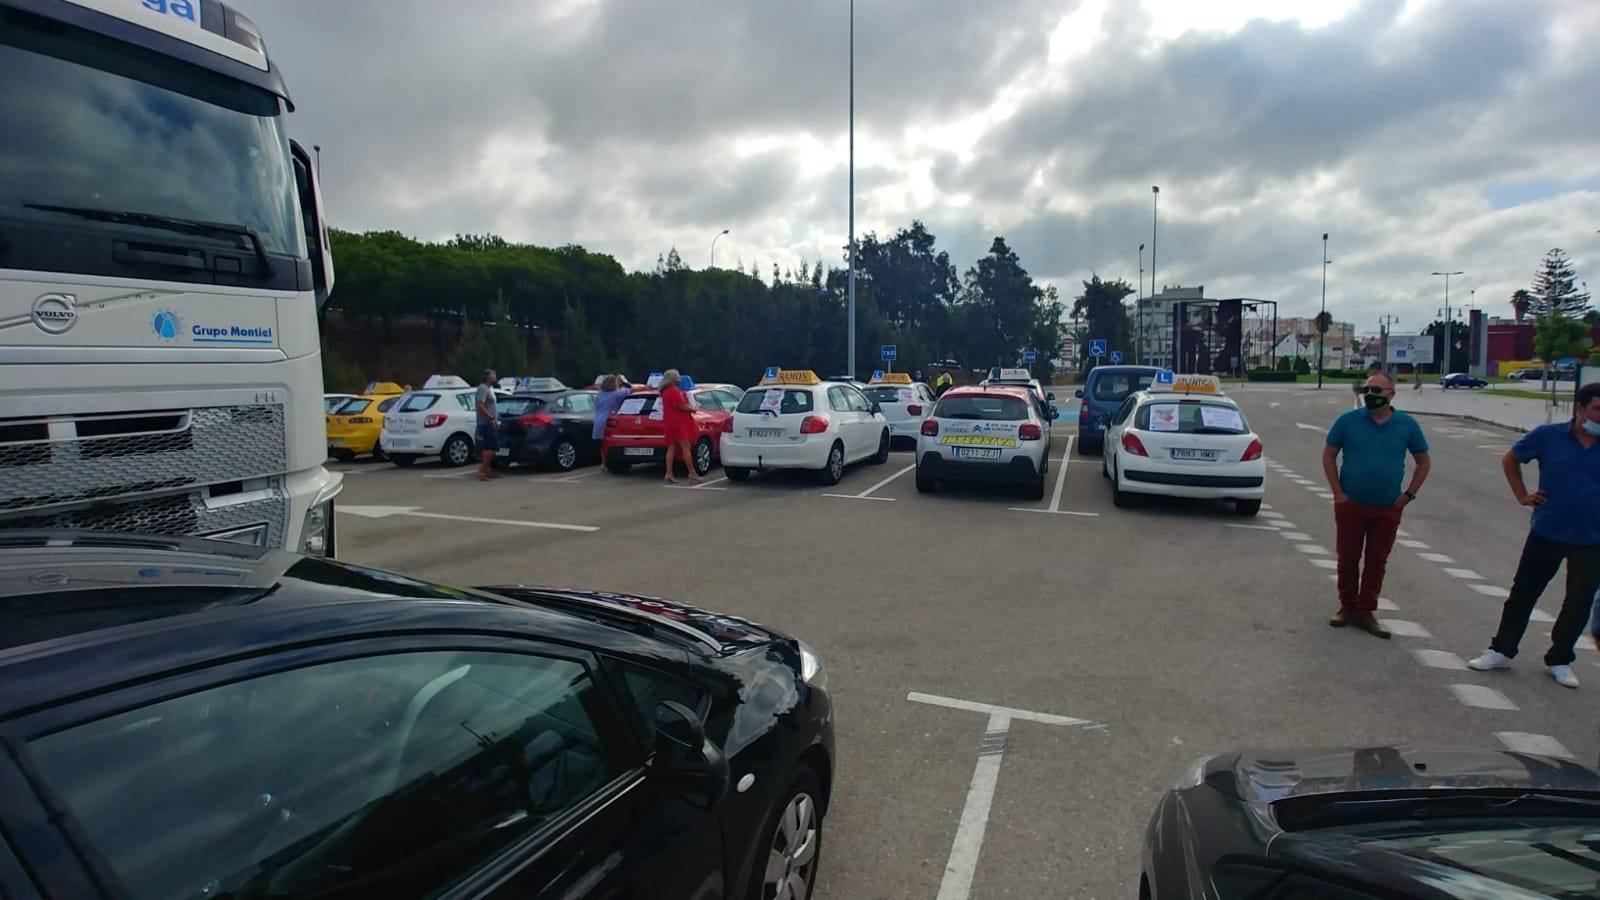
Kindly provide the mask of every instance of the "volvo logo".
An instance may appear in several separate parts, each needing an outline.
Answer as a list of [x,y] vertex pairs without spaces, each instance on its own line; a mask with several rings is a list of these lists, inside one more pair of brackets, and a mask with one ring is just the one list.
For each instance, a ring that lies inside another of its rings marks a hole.
[[69,294],[51,293],[39,296],[34,302],[31,309],[32,320],[43,331],[50,334],[61,334],[67,332],[77,323],[77,313],[75,308],[76,296]]

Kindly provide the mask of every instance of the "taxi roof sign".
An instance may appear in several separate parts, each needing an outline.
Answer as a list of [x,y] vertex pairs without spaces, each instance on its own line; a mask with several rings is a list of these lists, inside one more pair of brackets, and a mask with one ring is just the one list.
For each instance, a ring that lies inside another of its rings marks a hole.
[[1155,393],[1170,393],[1216,395],[1224,394],[1220,379],[1213,375],[1191,374],[1174,374],[1169,382],[1157,381],[1150,386],[1149,391]]
[[902,372],[886,373],[880,372],[874,372],[874,376],[869,383],[874,384],[893,384],[908,385],[913,384],[912,376],[908,373]]
[[780,384],[793,385],[813,385],[820,384],[822,380],[813,370],[787,370],[768,367],[759,384],[764,385],[776,385]]
[[999,368],[997,374],[991,376],[992,380],[1007,381],[1031,381],[1033,377],[1031,372],[1025,368]]
[[516,390],[526,392],[549,392],[567,389],[566,385],[558,379],[553,377],[537,377],[525,376],[517,380]]
[[394,394],[400,394],[405,391],[400,384],[392,382],[384,382],[374,381],[368,383],[363,393],[374,396]]
[[424,389],[446,389],[471,387],[461,376],[436,374],[431,376],[424,382]]

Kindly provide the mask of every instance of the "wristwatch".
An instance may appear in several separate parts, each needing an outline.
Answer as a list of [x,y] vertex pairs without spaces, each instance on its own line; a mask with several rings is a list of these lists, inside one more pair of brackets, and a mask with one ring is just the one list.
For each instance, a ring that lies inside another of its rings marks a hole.
[[1417,495],[1409,490],[1402,493],[1410,500],[1414,502],[1417,498]]

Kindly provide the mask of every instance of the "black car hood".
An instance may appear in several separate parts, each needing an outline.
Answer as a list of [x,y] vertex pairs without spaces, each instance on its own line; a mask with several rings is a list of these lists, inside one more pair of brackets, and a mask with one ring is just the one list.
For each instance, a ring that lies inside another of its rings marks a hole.
[[1215,788],[1249,804],[1268,804],[1285,798],[1345,792],[1399,790],[1495,788],[1506,789],[1533,789],[1600,792],[1600,773],[1569,760],[1531,754],[1477,748],[1419,747],[1403,745],[1337,749],[1249,750],[1217,756],[1205,765],[1204,780]]
[[541,605],[556,605],[567,611],[602,615],[620,621],[647,621],[677,633],[693,637],[717,652],[734,652],[788,639],[780,633],[740,618],[717,613],[679,602],[646,596],[620,593],[518,585],[480,588],[486,591]]

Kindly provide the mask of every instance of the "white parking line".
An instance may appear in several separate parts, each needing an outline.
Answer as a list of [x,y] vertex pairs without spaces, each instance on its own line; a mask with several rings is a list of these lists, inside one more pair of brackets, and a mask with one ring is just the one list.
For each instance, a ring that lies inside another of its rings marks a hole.
[[1555,738],[1547,735],[1519,732],[1496,732],[1496,736],[1508,750],[1514,752],[1557,757],[1575,760],[1574,754]]
[[415,507],[347,505],[342,506],[335,504],[335,510],[340,513],[374,519],[401,516],[533,528],[591,532],[601,530],[595,526],[502,519],[425,512]]
[[1401,538],[1410,538],[1411,534],[1403,529],[1397,529],[1397,535]]
[[[1067,463],[1063,462],[1054,487],[1050,506],[1044,509],[1028,507],[1009,507],[1009,511],[1015,511],[1083,517],[1098,517],[1100,513],[1069,511],[1064,511],[1059,509],[1060,502],[1068,467]],[[1073,440],[1075,436],[1068,436],[1067,456],[1070,460]]]
[[1276,508],[1270,504],[1262,503],[1260,508],[1264,510],[1273,510]]
[[[1377,602],[1377,609],[1385,611],[1399,611],[1399,607],[1394,602],[1388,598],[1380,596]],[[1332,576],[1332,578],[1337,582],[1337,575]]]
[[1280,519],[1270,521],[1269,524],[1273,527],[1281,529],[1294,529],[1297,527],[1295,523]]
[[1418,540],[1399,538],[1396,541],[1400,546],[1412,549],[1423,550],[1431,549],[1427,543]]
[[1281,531],[1281,533],[1286,540],[1308,542],[1312,540],[1312,536],[1307,533],[1294,531]]
[[874,500],[872,501],[894,502],[894,498],[870,496],[873,492],[915,468],[915,463],[899,470],[875,484],[858,493],[850,495],[835,493],[823,493],[822,496],[843,499]]
[[1442,564],[1451,564],[1456,563],[1454,559],[1448,555],[1432,552],[1422,552],[1417,555],[1425,561]]
[[1326,556],[1330,552],[1325,548],[1316,544],[1295,544],[1297,550],[1305,554],[1317,556]]
[[1276,529],[1270,526],[1264,525],[1256,525],[1238,524],[1228,523],[1225,527],[1237,529],[1265,531],[1278,533]]
[[1492,688],[1482,685],[1466,683],[1449,684],[1449,689],[1458,701],[1465,705],[1482,709],[1515,711],[1519,707],[1502,693]]
[[1316,567],[1327,569],[1337,569],[1338,564],[1336,560],[1321,558],[1313,558],[1309,561]]
[[1483,595],[1502,599],[1506,598],[1510,595],[1508,589],[1494,585],[1482,584],[1471,584],[1470,587],[1475,591]]
[[1417,660],[1424,665],[1434,668],[1465,671],[1467,667],[1464,660],[1460,656],[1448,651],[1433,649],[1417,649],[1412,651]]
[[440,473],[424,474],[422,478],[434,479],[457,478],[475,475],[477,471],[475,468],[465,468],[459,471],[447,473]]
[[1422,625],[1413,621],[1385,618],[1382,624],[1395,636],[1427,639],[1432,637],[1431,633]]
[[1551,623],[1555,622],[1555,617],[1541,609],[1536,607],[1530,610],[1530,622]]
[[553,480],[561,482],[575,482],[598,473],[602,469],[595,467],[570,476]]
[[726,476],[722,476],[702,483],[701,484],[692,486],[692,489],[699,490],[715,490],[715,485],[728,480]]
[[1271,511],[1258,512],[1259,517],[1270,519],[1280,519],[1285,518],[1284,514]]
[[1472,570],[1457,568],[1444,568],[1445,572],[1455,578],[1466,580],[1482,580],[1484,577]]

